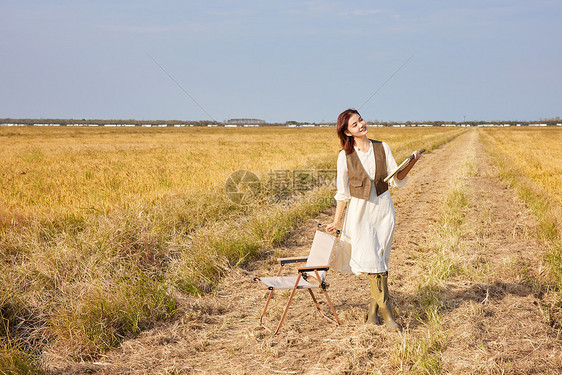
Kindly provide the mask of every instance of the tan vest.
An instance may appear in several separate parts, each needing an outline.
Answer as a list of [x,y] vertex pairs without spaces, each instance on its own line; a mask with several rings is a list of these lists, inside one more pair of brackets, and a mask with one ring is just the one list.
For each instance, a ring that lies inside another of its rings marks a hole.
[[361,162],[355,150],[350,154],[346,155],[349,179],[350,195],[357,198],[367,200],[369,199],[371,189],[374,182],[377,197],[388,190],[388,184],[383,181],[387,174],[386,165],[386,158],[384,148],[382,142],[374,140],[371,140],[375,159],[375,164],[376,168],[374,181],[370,179]]

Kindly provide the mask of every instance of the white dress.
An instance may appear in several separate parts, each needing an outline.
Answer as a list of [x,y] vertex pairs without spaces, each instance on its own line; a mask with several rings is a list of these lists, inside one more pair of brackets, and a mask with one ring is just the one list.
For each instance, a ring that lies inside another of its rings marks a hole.
[[[359,199],[350,195],[348,170],[345,151],[343,150],[338,154],[336,183],[337,189],[336,200],[348,202],[341,238],[340,245],[332,262],[332,267],[341,272],[358,274],[367,273],[380,273],[388,271],[389,260],[395,224],[395,213],[392,198],[388,190],[379,196],[376,195],[375,186],[371,188],[369,200]],[[364,169],[372,180],[375,175],[376,166],[372,142],[369,151],[365,153],[355,148]],[[392,171],[397,165],[388,145],[382,142],[386,157],[386,171]],[[389,186],[396,187],[403,186],[408,179],[398,180],[395,175],[389,182]]]

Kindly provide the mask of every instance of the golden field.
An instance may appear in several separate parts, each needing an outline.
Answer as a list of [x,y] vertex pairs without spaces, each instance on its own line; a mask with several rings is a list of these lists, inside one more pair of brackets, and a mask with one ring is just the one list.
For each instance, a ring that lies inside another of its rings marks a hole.
[[[34,358],[90,358],[158,321],[172,317],[176,312],[176,293],[200,294],[209,291],[227,268],[249,262],[261,252],[281,242],[290,230],[305,218],[313,216],[331,204],[333,191],[317,191],[324,199],[299,201],[294,199],[270,204],[266,198],[244,207],[231,202],[225,194],[225,181],[232,172],[242,169],[251,170],[264,182],[272,169],[334,169],[339,146],[334,128],[27,128],[0,128],[0,157],[3,167],[0,172],[0,302],[4,350],[0,356],[2,366],[34,369]],[[403,159],[414,149],[425,148],[429,151],[459,134],[463,130],[446,128],[373,128],[369,136],[389,143],[397,160]]]
[[[0,172],[0,202],[5,215],[45,217],[70,214],[84,216],[89,211],[102,211],[144,202],[151,202],[174,194],[192,195],[205,194],[222,187],[229,174],[239,169],[248,169],[263,177],[271,169],[311,168],[320,163],[331,163],[330,157],[338,153],[338,141],[333,128],[310,129],[268,128],[207,128],[167,129],[135,128],[115,129],[93,128],[22,128],[18,129],[0,129],[0,138],[3,144],[0,155],[4,168]],[[383,139],[391,145],[397,159],[409,153],[405,148],[417,143],[430,142],[447,130],[439,129],[396,129],[372,128],[370,136]]]
[[525,127],[523,128],[510,128],[488,129],[485,132],[494,139],[495,147],[509,158],[522,173],[530,178],[545,189],[558,203],[562,204],[562,152],[562,127],[535,128],[531,127]]

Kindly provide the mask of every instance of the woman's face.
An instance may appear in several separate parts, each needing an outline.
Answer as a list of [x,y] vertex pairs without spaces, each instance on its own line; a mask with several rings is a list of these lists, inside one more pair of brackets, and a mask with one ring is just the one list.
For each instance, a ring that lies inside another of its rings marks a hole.
[[354,113],[349,119],[347,129],[345,132],[346,135],[356,137],[361,137],[366,135],[367,131],[366,122],[362,119],[360,115]]

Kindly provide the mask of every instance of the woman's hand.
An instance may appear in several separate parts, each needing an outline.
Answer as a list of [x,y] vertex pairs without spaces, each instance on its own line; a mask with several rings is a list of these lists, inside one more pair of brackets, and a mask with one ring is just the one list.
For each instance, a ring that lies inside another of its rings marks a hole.
[[334,221],[334,222],[331,223],[326,225],[326,230],[329,232],[331,232],[335,230],[339,223]]
[[412,153],[413,159],[401,170],[396,174],[396,178],[399,180],[403,180],[407,175],[411,169],[420,158],[421,156],[421,152],[416,150]]
[[337,205],[336,206],[336,211],[334,215],[334,218],[332,223],[326,225],[326,228],[327,232],[331,232],[335,230],[339,225],[344,210],[346,205],[346,201],[338,201]]

